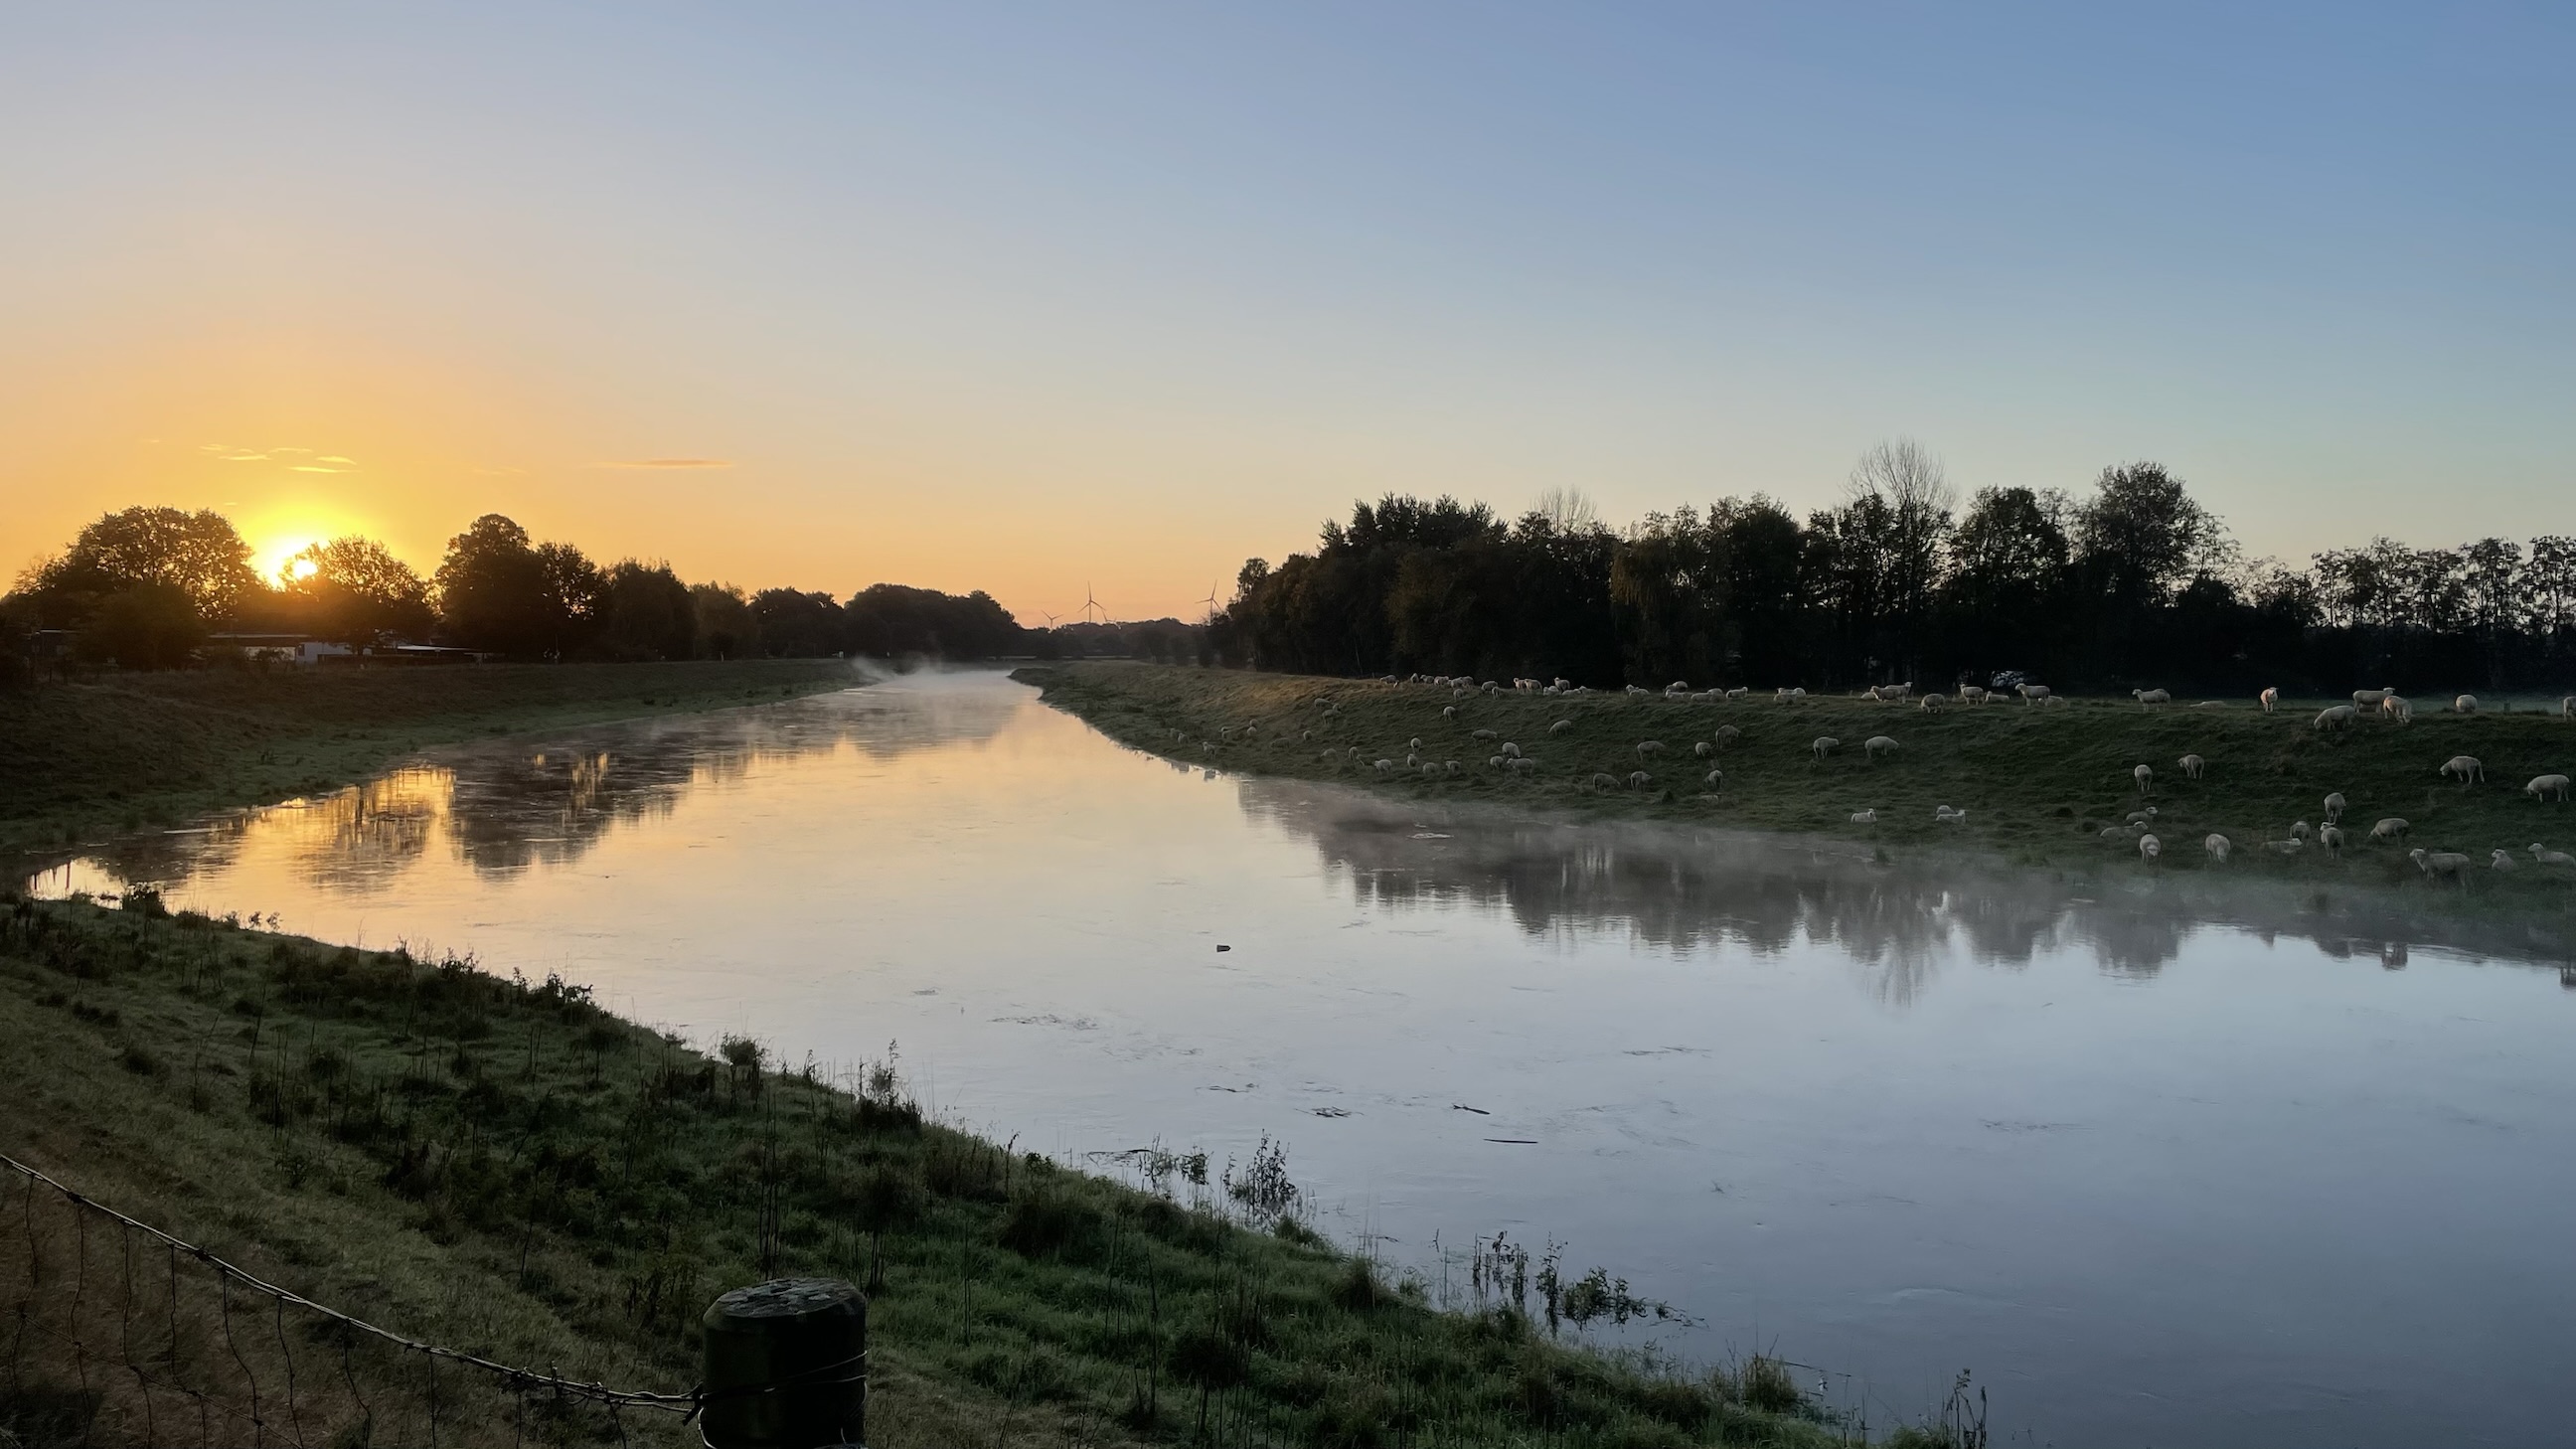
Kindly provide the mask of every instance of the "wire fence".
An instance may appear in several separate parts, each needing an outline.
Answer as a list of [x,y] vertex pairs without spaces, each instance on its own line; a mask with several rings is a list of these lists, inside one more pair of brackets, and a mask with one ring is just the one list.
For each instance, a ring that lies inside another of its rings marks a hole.
[[272,1283],[207,1250],[96,1201],[30,1165],[0,1154],[17,1188],[0,1207],[0,1333],[7,1334],[5,1380],[0,1380],[0,1448],[137,1444],[284,1446],[451,1446],[693,1441],[686,1428],[712,1396],[700,1386],[676,1393],[621,1389],[493,1360],[396,1333]]

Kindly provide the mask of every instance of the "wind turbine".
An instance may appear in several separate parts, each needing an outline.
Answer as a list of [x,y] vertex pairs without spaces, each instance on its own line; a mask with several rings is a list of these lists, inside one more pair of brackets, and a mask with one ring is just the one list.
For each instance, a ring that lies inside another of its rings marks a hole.
[[1041,609],[1037,611],[1047,620],[1047,627],[1049,631],[1055,630],[1059,616],[1049,611]]
[[1099,605],[1094,597],[1091,584],[1086,582],[1086,599],[1082,611],[1086,622],[1092,622],[1091,615],[1093,611],[1098,610],[1101,624],[1113,622],[1104,606]]
[[1204,601],[1208,615],[1212,616],[1217,612],[1216,595],[1216,581],[1212,580],[1209,594]]

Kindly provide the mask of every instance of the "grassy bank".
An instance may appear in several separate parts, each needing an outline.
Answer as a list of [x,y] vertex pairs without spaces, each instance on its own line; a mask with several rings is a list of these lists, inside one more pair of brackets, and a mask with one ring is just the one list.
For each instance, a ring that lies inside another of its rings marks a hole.
[[[2005,704],[1927,714],[1914,705],[1819,697],[1788,706],[1763,695],[1726,703],[1668,702],[1660,696],[1487,694],[1375,682],[1103,662],[1024,669],[1018,676],[1116,739],[1186,761],[1360,785],[1411,798],[1533,806],[1595,817],[1636,818],[1843,837],[1901,850],[1965,845],[2036,865],[2142,870],[2134,839],[2101,836],[2149,803],[2165,850],[2153,870],[2230,872],[2459,897],[2460,886],[2427,882],[2399,846],[2363,840],[2373,821],[2394,815],[2412,823],[2408,845],[2473,854],[2469,896],[2479,903],[2568,920],[2576,872],[2540,868],[2524,848],[2535,841],[2576,848],[2576,805],[2535,802],[2520,787],[2540,773],[2576,773],[2576,724],[2540,714],[2420,715],[2406,726],[2371,721],[2345,734],[2318,734],[2309,724],[2323,701],[2289,703],[2269,716],[2252,707],[2142,709],[2132,701],[2080,700],[2050,710]],[[2312,845],[2290,857],[2263,849],[2301,820],[2318,823],[2328,791],[2346,795],[2351,843],[2341,860]],[[2464,790],[2438,776],[2439,766],[2460,753],[2482,759],[2490,782]],[[1504,740],[1539,761],[1524,773],[1489,767]],[[1648,788],[1594,788],[1593,776],[1643,770],[1655,777]],[[1414,738],[1424,759],[1461,766],[1432,776],[1403,766]],[[2223,867],[2201,845],[2211,832],[2229,835],[2236,849]],[[1862,743],[1883,734],[1900,748],[1872,764]],[[2207,761],[2203,779],[2186,779],[2178,760],[2191,753]],[[2512,851],[2518,870],[2486,868],[2492,848]],[[1939,804],[1968,811],[1964,824],[1935,823]],[[2155,772],[2143,797],[2131,773],[2141,763]],[[1842,745],[1820,759],[1811,746],[1822,735]],[[1636,746],[1651,739],[1665,750],[1641,759]]]
[[[840,1082],[733,1041],[711,1057],[600,1011],[579,988],[499,979],[464,964],[334,947],[128,902],[123,910],[3,898],[0,919],[0,1150],[309,1296],[417,1337],[590,1381],[676,1390],[694,1381],[697,1312],[720,1290],[782,1273],[840,1275],[872,1286],[873,1444],[1827,1444],[1847,1441],[1805,1416],[1779,1365],[1683,1376],[1557,1344],[1538,1305],[1440,1313],[1423,1294],[1275,1219],[1284,1179],[1250,1164],[1195,1190],[1186,1161],[1166,1161],[1174,1196],[1128,1186],[925,1122],[891,1069]],[[259,1303],[161,1286],[162,1258],[93,1225],[83,1236],[12,1181],[0,1196],[0,1319],[31,1303],[0,1404],[0,1441],[122,1443],[160,1437],[249,1443],[250,1393],[264,1387],[268,1438],[285,1443],[288,1386],[300,1441],[428,1442],[420,1367]],[[662,1415],[518,1401],[489,1380],[450,1370],[440,1443],[694,1442],[693,1431]]]
[[846,686],[850,667],[833,659],[725,662],[355,670],[219,669],[111,676],[97,681],[0,692],[0,854],[59,847],[140,825],[172,823],[209,810],[266,803],[353,783],[410,750],[481,736],[649,714],[697,711]]

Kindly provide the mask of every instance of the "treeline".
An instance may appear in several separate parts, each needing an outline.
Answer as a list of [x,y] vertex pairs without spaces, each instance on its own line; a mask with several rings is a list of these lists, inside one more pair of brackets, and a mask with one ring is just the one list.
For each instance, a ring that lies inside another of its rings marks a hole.
[[374,540],[351,536],[312,545],[291,558],[274,581],[260,578],[250,563],[252,551],[228,519],[215,512],[139,507],[105,515],[85,528],[66,549],[28,569],[0,604],[0,629],[20,635],[42,629],[71,630],[80,656],[133,669],[186,665],[216,633],[294,634],[361,647],[401,641],[445,644],[513,659],[665,660],[839,655],[981,659],[1028,650],[1024,632],[992,597],[878,583],[843,600],[828,593],[682,581],[667,564],[631,559],[599,565],[570,543],[538,541],[508,517],[486,514],[450,540],[435,573],[426,578]]
[[1842,502],[1802,518],[1763,495],[1655,514],[1615,531],[1569,494],[1508,521],[1484,504],[1390,496],[1323,527],[1319,548],[1281,562],[1248,561],[1211,642],[1225,659],[1269,669],[1338,674],[1464,673],[1486,678],[1563,676],[1583,683],[1847,687],[1910,680],[1932,687],[2010,672],[2083,690],[2158,685],[2196,692],[2343,691],[2356,685],[2552,687],[2576,677],[2576,538],[2485,539],[2456,548],[2414,549],[2387,539],[2315,555],[2306,568],[2244,558],[2222,524],[2164,467],[2147,461],[2105,469],[2088,493],[1986,487],[1961,500],[1936,459],[1915,443],[1876,447],[1855,467]]

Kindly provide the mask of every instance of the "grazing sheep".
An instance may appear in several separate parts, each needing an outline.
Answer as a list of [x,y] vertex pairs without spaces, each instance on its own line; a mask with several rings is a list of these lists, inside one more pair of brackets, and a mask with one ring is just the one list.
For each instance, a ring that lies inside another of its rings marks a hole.
[[1534,758],[1524,757],[1514,757],[1507,762],[1507,767],[1516,772],[1524,773],[1535,770],[1539,764]]
[[2187,779],[2196,780],[2202,779],[2205,769],[2205,760],[2197,753],[2181,755],[2178,762]]
[[1852,813],[1849,818],[1851,823],[1862,824],[1874,824],[1877,818],[1875,809],[1871,808]]
[[2379,706],[2390,696],[2394,694],[2393,687],[2379,689],[2362,689],[2354,691],[2351,696],[2353,704],[2360,708],[2371,708]]
[[2017,692],[2024,698],[2026,707],[2044,702],[2051,697],[2051,688],[2044,685],[2025,683],[2017,686]]
[[1639,770],[1630,773],[1627,779],[1627,786],[1632,789],[1642,791],[1648,788],[1653,783],[1654,777],[1646,771]]
[[1453,760],[1444,761],[1445,773],[1451,776],[1455,776],[1461,773],[1461,767],[1460,762]]
[[1405,767],[1410,769],[1423,763],[1417,751],[1408,751],[1405,761]]
[[2159,688],[2153,690],[2133,689],[2132,693],[2142,708],[2152,705],[2162,705],[2171,703],[2171,695],[2169,689]]
[[2153,776],[2152,768],[2145,764],[2138,764],[2131,773],[2142,798],[2150,792]]
[[2400,723],[2407,723],[2411,722],[2413,712],[2411,702],[2400,696],[2389,694],[2381,700],[2381,711],[2383,715]]
[[2540,843],[2535,842],[2528,847],[2536,862],[2543,866],[2565,866],[2576,865],[2576,858],[2566,853],[2547,849]]
[[2453,712],[2461,714],[2475,714],[2478,709],[2478,700],[2474,694],[2463,693],[2457,696],[2451,705]]
[[1573,722],[1569,719],[1561,719],[1552,723],[1548,728],[1548,732],[1552,735],[1559,735],[1573,728]]
[[1693,755],[1698,758],[1705,759],[1711,757],[1716,751],[1716,746],[1708,741],[1694,742],[1692,749]]
[[2161,851],[2161,841],[2156,835],[2149,833],[2141,835],[2138,841],[2138,849],[2142,862],[2151,864],[2157,860]]
[[1616,789],[1620,783],[1617,777],[1605,772],[1595,772],[1591,778],[1591,785],[1595,790]]
[[1724,749],[1727,745],[1740,737],[1742,731],[1731,725],[1719,726],[1713,733],[1712,741],[1720,750]]
[[1419,770],[1426,778],[1438,776],[1441,772],[1440,763],[1429,761],[1422,761],[1419,766]]
[[2327,823],[2338,822],[2348,806],[2346,800],[2341,792],[2331,792],[2322,801]]
[[1802,702],[1806,697],[1806,691],[1799,687],[1780,687],[1775,692],[1775,700],[1780,703],[1791,703]]
[[2489,865],[2490,869],[2510,872],[2519,868],[2508,849],[2497,848],[2492,850]]
[[2367,836],[2372,841],[2402,841],[2412,829],[2410,823],[2401,817],[2386,817],[2377,821]]
[[1424,747],[1424,741],[1419,737],[1413,737],[1407,741],[1407,749],[1418,751]]
[[2533,778],[2525,787],[2525,793],[2536,800],[2540,800],[2553,793],[2560,802],[2567,802],[2570,791],[2570,777],[2565,774],[2549,774]]
[[2317,835],[2318,844],[2332,854],[2340,856],[2345,844],[2345,833],[2339,826],[2328,824],[2319,828]]
[[1507,757],[1519,757],[1522,753],[1521,749],[1516,743],[1507,741],[1499,747],[1498,752]]
[[1387,758],[1380,758],[1374,762],[1374,769],[1381,774],[1391,773],[1395,767],[1394,760]]
[[1634,748],[1636,754],[1641,761],[1662,753],[1665,747],[1662,742],[1654,740],[1639,741]]
[[1312,736],[1312,730],[1300,730],[1299,737],[1301,743],[1311,742]]
[[2257,698],[2263,712],[2268,713],[2273,712],[2278,701],[2278,691],[2276,687],[2266,687]]
[[2296,856],[2304,847],[2305,842],[2297,839],[2286,839],[2264,843],[2266,849],[2285,856]]
[[1926,713],[1937,713],[1946,708],[1949,702],[1947,696],[1934,690],[1922,696],[1920,707]]
[[1724,690],[1724,698],[1729,701],[1746,697],[1749,693],[1749,687],[1739,686]]
[[1623,691],[1629,696],[1643,696],[1650,692],[1640,686],[1626,685]]
[[2470,863],[2470,856],[2456,852],[2428,852],[2421,847],[2409,852],[2409,857],[2429,879],[2448,874],[2458,880],[2465,889],[2466,883],[2465,871]]
[[2456,777],[2460,785],[2464,788],[2474,781],[2484,782],[2483,763],[2474,757],[2463,755],[2455,755],[2438,768],[2437,773],[2446,779]]
[[1721,770],[1711,769],[1704,778],[1704,783],[1712,789],[1718,788],[1722,786],[1723,775]]
[[2215,863],[2225,864],[2232,848],[2232,842],[2225,834],[2211,833],[2204,838],[2204,850]]
[[1813,757],[1821,762],[1828,753],[1840,747],[1840,742],[1838,738],[1827,736],[1819,736],[1812,742]]
[[1453,721],[1457,718],[1457,707],[1453,705],[1443,707],[1441,712],[1444,720]]
[[1504,756],[1498,754],[1488,757],[1488,768],[1501,769],[1506,768],[1511,762]]
[[1881,735],[1870,737],[1864,741],[1865,754],[1870,763],[1874,764],[1880,753],[1896,753],[1900,748],[1899,742],[1891,737]]
[[2055,708],[2069,706],[2069,700],[2063,695],[2052,694],[2039,701],[2043,706]]
[[2109,826],[2099,829],[2097,838],[2106,842],[2116,840],[2125,841],[2134,837],[2137,832],[2134,827]]
[[1361,756],[1362,752],[1359,746],[1354,745],[1347,748],[1347,753],[1349,757],[1356,760]]
[[2308,822],[2302,820],[2294,822],[2288,833],[2291,837],[2303,840],[2309,838],[2312,832]]
[[1937,823],[1964,823],[1969,813],[1963,809],[1955,809],[1945,804],[1936,805],[1934,818]]
[[2312,724],[2312,730],[2319,732],[2350,729],[2357,718],[2357,708],[2348,704],[2327,707],[2318,714]]
[[2132,825],[2143,826],[2152,822],[2160,812],[2156,806],[2150,805],[2141,810],[2130,814],[2124,818]]
[[2576,694],[2561,698],[2560,713],[2562,718],[2576,718]]
[[1492,741],[1499,738],[1498,732],[1491,729],[1478,729],[1471,732],[1471,738],[1480,741]]
[[1966,685],[1961,685],[1957,692],[1960,702],[1967,705],[1981,705],[1989,699],[1989,691],[1981,687]]

